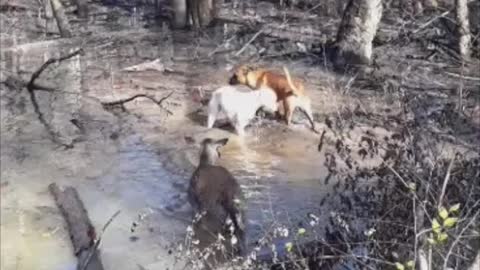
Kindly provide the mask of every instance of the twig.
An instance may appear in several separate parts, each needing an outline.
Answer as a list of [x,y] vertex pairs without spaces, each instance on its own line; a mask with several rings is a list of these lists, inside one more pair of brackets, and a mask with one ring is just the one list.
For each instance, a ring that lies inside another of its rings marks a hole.
[[437,20],[448,15],[452,10],[447,10],[441,14],[437,16],[436,16],[422,25],[417,29],[414,31],[412,31],[412,34],[415,34],[419,32],[430,25],[431,24]]
[[246,43],[236,54],[235,52],[235,56],[239,56],[248,46],[249,45],[264,31],[264,28],[263,27]]
[[150,100],[156,104],[162,109],[166,111],[168,114],[172,115],[173,113],[169,110],[163,107],[162,103],[171,96],[174,92],[175,91],[171,91],[169,94],[159,100],[157,100],[154,96],[146,94],[138,94],[128,98],[122,99],[117,101],[107,102],[101,102],[101,104],[105,107],[112,107],[118,105],[122,105],[129,102],[141,97],[146,98]]
[[419,263],[419,269],[422,270],[430,270],[428,261],[425,253],[423,249],[421,249],[418,251]]
[[320,137],[320,141],[317,148],[318,152],[321,152],[322,148],[323,148],[324,136],[326,132],[324,129]]
[[450,248],[445,257],[443,268],[445,270],[447,269],[448,261],[449,258],[454,248],[460,240],[465,231],[472,225],[472,223],[476,222],[477,217],[480,213],[480,210],[475,213],[475,214],[467,224],[460,232],[460,233],[454,241],[450,247]]
[[451,160],[448,167],[447,171],[442,188],[440,196],[438,200],[438,207],[436,208],[440,208],[442,205],[442,201],[445,194],[447,185],[450,179],[451,171],[453,163],[455,159],[455,154],[454,156]]
[[461,70],[461,74],[460,83],[458,91],[458,115],[462,115],[463,105],[463,98],[464,80],[464,62],[462,59]]
[[451,72],[449,72],[445,71],[445,73],[449,75],[457,78],[461,78],[466,80],[479,81],[480,83],[480,77],[478,77],[464,76],[464,75]]
[[85,260],[84,264],[80,269],[80,270],[84,270],[88,268],[87,267],[93,255],[97,250],[100,243],[103,235],[108,227],[115,218],[120,214],[121,210],[119,210],[113,214],[109,220],[105,223],[99,236],[97,241],[96,241],[94,246],[90,249],[90,251],[87,256]]

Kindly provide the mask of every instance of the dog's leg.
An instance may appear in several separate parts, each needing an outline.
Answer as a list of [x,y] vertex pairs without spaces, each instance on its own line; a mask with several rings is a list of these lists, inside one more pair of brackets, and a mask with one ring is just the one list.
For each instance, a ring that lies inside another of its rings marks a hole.
[[311,129],[316,133],[319,133],[316,129],[314,120],[311,107],[311,103],[310,98],[309,98],[305,96],[304,98],[303,96],[301,102],[299,102],[299,106],[300,108],[306,116],[311,125]]
[[245,135],[245,131],[244,130],[246,125],[245,120],[240,117],[239,118],[238,114],[234,122],[231,123],[235,126],[234,127],[236,132],[240,137],[243,137]]
[[285,119],[287,125],[290,125],[295,107],[296,107],[295,103],[296,97],[294,96],[288,96],[284,101]]
[[207,126],[208,128],[212,128],[216,120],[217,115],[219,110],[218,106],[213,98],[209,104],[209,111],[208,115]]
[[239,135],[237,136],[244,137],[245,135],[245,125],[239,122],[238,121],[235,125],[235,129],[237,134]]

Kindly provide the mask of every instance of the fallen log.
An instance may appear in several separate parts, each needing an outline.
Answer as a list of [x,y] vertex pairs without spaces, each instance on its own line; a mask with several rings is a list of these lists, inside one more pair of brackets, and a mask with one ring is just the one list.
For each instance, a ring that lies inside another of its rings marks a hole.
[[98,246],[95,241],[96,237],[95,229],[91,223],[86,210],[80,198],[76,189],[72,187],[67,187],[62,191],[57,184],[53,183],[49,185],[49,190],[67,223],[68,229],[73,246],[75,255],[78,259],[77,270],[102,270],[104,269],[97,251]]

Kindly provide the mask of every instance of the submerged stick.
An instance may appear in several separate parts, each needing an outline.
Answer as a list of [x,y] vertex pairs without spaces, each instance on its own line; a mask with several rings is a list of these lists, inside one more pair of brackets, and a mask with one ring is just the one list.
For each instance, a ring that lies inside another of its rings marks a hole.
[[77,191],[74,187],[67,187],[62,191],[55,182],[49,185],[49,190],[52,195],[66,222],[74,250],[75,255],[78,259],[77,269],[88,270],[102,270],[104,269],[99,256],[97,252],[95,243],[96,235],[95,229],[91,223],[83,203],[81,200]]

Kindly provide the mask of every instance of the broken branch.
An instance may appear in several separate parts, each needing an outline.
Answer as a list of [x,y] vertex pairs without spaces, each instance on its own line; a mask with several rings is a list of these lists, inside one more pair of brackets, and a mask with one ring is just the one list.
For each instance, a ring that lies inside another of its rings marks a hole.
[[170,115],[174,114],[169,110],[164,107],[163,107],[162,103],[171,96],[174,92],[174,90],[167,95],[158,100],[153,96],[152,95],[144,94],[138,94],[128,98],[123,99],[116,101],[108,102],[104,102],[100,103],[105,107],[103,108],[113,107],[118,105],[123,106],[124,104],[134,100],[141,97],[146,98],[150,100],[156,104],[162,109],[166,111],[169,115]]

